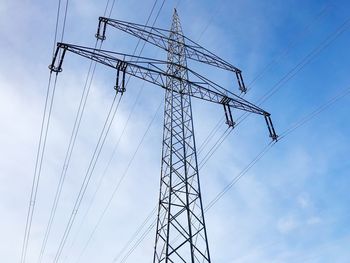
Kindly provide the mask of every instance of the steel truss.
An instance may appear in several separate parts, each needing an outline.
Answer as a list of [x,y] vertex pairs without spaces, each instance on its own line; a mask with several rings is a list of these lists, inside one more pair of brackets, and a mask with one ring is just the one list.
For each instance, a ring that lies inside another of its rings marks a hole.
[[169,39],[175,41],[169,41],[168,64],[167,73],[178,78],[167,77],[167,89],[165,93],[165,101],[162,158],[159,205],[156,236],[154,258],[153,263],[168,262],[210,262],[210,259],[201,196],[192,116],[190,86],[187,82],[180,80],[188,80],[188,75],[183,35],[177,13],[175,12],[173,18],[173,22]]
[[64,58],[67,51],[74,53],[114,69],[116,73],[116,92],[125,93],[125,78],[127,74],[159,86],[165,89],[165,99],[161,172],[159,204],[154,256],[153,263],[176,263],[180,262],[202,263],[211,262],[203,210],[199,179],[197,158],[191,106],[191,97],[223,105],[227,124],[232,127],[235,125],[231,109],[236,109],[264,116],[270,136],[273,140],[278,140],[269,113],[187,67],[187,58],[232,72],[236,75],[239,91],[245,92],[246,90],[240,70],[188,38],[184,36],[178,15],[175,9],[171,29],[166,30],[108,18],[100,17],[96,37],[104,41],[107,27],[109,25],[148,42],[167,51],[167,61],[148,58],[64,43],[58,43],[50,68],[51,72],[61,72]]
[[184,45],[184,54],[187,58],[219,68],[230,71],[235,73],[240,92],[246,93],[246,88],[243,79],[241,70],[206,49],[190,39],[183,35],[183,32],[179,33],[186,43],[177,42],[178,40],[169,38],[171,31],[155,27],[147,26],[125,21],[113,19],[105,17],[100,17],[96,37],[102,40],[106,40],[106,33],[107,25],[111,26],[127,33],[163,49],[168,52],[170,52],[169,43],[173,44]]

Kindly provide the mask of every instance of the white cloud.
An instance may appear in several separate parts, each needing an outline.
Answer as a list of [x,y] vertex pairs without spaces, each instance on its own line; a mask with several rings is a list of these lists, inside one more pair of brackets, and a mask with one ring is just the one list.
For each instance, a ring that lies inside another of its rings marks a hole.
[[292,231],[296,229],[299,225],[299,223],[296,218],[292,216],[290,216],[283,218],[279,219],[278,224],[277,222],[277,227],[279,231],[283,234],[287,234]]
[[310,207],[311,203],[310,199],[309,198],[306,194],[300,194],[298,197],[297,201],[301,208],[305,209],[309,207]]
[[310,225],[317,225],[321,223],[322,223],[322,219],[319,217],[315,216],[313,217],[309,217],[311,218],[307,219],[307,224]]

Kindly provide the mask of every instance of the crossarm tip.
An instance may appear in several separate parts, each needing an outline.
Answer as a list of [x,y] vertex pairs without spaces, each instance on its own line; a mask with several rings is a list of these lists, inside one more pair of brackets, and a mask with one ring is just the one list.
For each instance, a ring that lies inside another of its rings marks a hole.
[[278,140],[278,136],[275,131],[270,115],[271,114],[266,112],[266,114],[264,114],[265,120],[270,134],[270,138],[271,137],[273,141],[277,142]]

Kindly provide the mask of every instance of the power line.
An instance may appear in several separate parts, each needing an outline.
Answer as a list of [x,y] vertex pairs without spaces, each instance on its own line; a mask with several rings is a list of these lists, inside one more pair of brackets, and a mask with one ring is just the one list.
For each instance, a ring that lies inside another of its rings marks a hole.
[[110,10],[109,15],[110,18],[112,14],[112,12],[116,3],[116,0],[113,0]]
[[215,136],[219,130],[220,127],[224,121],[225,117],[224,115],[216,124],[213,128],[208,134],[207,136],[198,149],[198,155],[200,155],[204,150],[209,143]]
[[271,142],[263,148],[263,150],[258,153],[258,154],[236,177],[234,177],[228,185],[212,199],[206,207],[204,211],[206,212],[214,206],[222,197],[228,190],[232,188],[232,186],[236,184],[255,164],[264,156],[275,143],[276,142]]
[[115,196],[118,191],[121,184],[127,175],[130,168],[133,163],[134,160],[144,141],[144,140],[156,118],[157,115],[161,107],[162,103],[160,103],[152,119],[142,137],[137,146],[122,175],[119,179],[117,184],[114,189],[111,195],[98,220],[86,243],[82,251],[79,256],[77,262],[79,262],[82,256],[83,255],[92,239],[93,236],[97,230],[103,219],[113,200]]
[[322,41],[320,45],[314,49],[301,61],[293,68],[279,81],[258,101],[259,105],[266,101],[268,99],[280,89],[281,85],[282,84],[288,81],[292,78],[303,68],[307,65],[322,51],[326,48],[332,43],[343,33],[347,30],[349,29],[350,22],[350,18],[348,18],[342,24],[323,41]]
[[[156,225],[156,224],[157,221],[155,219],[152,223],[141,236],[133,246],[128,252],[122,259],[120,262],[121,263],[125,263],[128,258],[140,244],[148,234]],[[114,260],[113,262],[115,262]]]
[[[50,74],[49,78],[47,91],[45,101],[44,111],[42,120],[41,125],[41,129],[39,138],[39,142],[36,159],[35,165],[35,169],[32,184],[30,198],[29,206],[26,220],[25,231],[22,247],[21,258],[21,262],[24,263],[26,259],[32,223],[35,206],[41,174],[43,160],[45,151],[48,132],[53,104],[57,80],[57,74],[54,83],[52,93],[51,92],[51,78],[52,74]],[[49,106],[48,112],[47,114],[47,109]]]
[[[281,133],[280,141],[297,129],[300,128],[308,122],[310,121],[322,112],[341,99],[350,94],[350,87],[348,87],[326,102],[304,117],[303,117],[293,125],[285,130],[285,131]],[[208,210],[219,201],[226,192],[235,184],[265,155],[272,147],[276,143],[271,143],[266,146],[258,154],[235,178],[219,193],[216,196],[208,205],[205,210],[206,211]]]
[[[290,70],[277,82],[272,86],[270,90],[265,93],[257,102],[258,106],[262,104],[278,91],[284,85],[303,69],[307,65],[318,55],[326,48],[331,44],[344,32],[349,29],[350,18],[347,18],[337,29],[330,34],[315,48],[310,52],[295,66]],[[249,114],[243,113],[237,120],[241,122],[249,116]]]
[[199,168],[201,169],[207,162],[216,151],[221,145],[229,135],[230,135],[234,128],[232,127],[228,128],[227,128],[220,138],[217,141],[210,149],[205,156],[199,163]]
[[61,36],[61,42],[63,42],[64,35],[65,33],[66,23],[68,10],[69,0],[66,0],[65,10],[64,15],[63,24]]
[[348,95],[349,95],[350,91],[350,87],[348,87],[340,92],[335,96],[325,103],[301,119],[293,125],[281,133],[279,140],[281,140],[288,136],[289,134],[313,119],[314,118],[319,114],[324,111],[336,102]]
[[[116,0],[113,0],[113,2],[111,2],[111,7],[109,9],[109,13],[108,17],[111,17],[111,15],[115,5],[117,2]],[[108,9],[110,2],[110,0],[107,0],[105,8],[103,15],[103,16],[107,16],[106,15],[108,11]]]
[[[74,246],[77,239],[81,231],[83,224],[85,221],[92,207],[93,203],[100,188],[110,166],[113,160],[113,159],[122,137],[126,130],[127,125],[124,125],[122,132],[117,141],[114,147],[111,155],[108,162],[103,171],[102,176],[100,176],[97,186],[88,205],[88,207],[82,218],[77,231],[70,246],[71,248]],[[139,100],[135,100],[134,105],[132,106],[132,110],[129,113],[126,123],[129,121],[138,101]],[[140,88],[139,93],[143,92]]]
[[261,79],[262,76],[273,67],[276,63],[282,59],[287,55],[288,55],[289,51],[293,49],[297,44],[310,30],[319,20],[329,13],[333,6],[329,5],[325,7],[312,19],[312,20],[299,34],[288,43],[286,48],[284,49],[282,53],[281,53],[273,59],[257,74],[247,86],[248,86],[247,91],[248,91],[253,87],[257,80]]
[[104,17],[106,15],[108,7],[109,6],[110,0],[107,0],[107,1],[103,15]]
[[116,93],[113,100],[109,110],[103,127],[93,154],[86,172],[81,186],[73,208],[71,215],[67,224],[54,260],[54,262],[58,262],[59,259],[67,239],[71,230],[71,228],[74,223],[76,215],[77,214],[83,198],[89,183],[96,164],[98,160],[108,134],[119,106],[122,97],[121,95],[115,107],[116,98],[118,93]]
[[[26,220],[25,231],[22,247],[21,258],[21,262],[24,263],[26,259],[30,235],[34,212],[41,174],[43,160],[45,151],[48,132],[51,116],[57,82],[57,74],[56,74],[53,86],[52,93],[51,92],[51,85],[52,73],[50,73],[48,81],[47,90],[45,100],[43,116],[41,124],[41,129],[39,139],[39,143],[36,158],[33,180],[31,190],[29,206]],[[54,56],[55,43],[57,38],[58,32],[59,21],[61,4],[61,0],[58,0],[58,7],[56,13],[56,21],[54,33],[53,53],[52,55]],[[68,0],[67,0],[66,5],[64,16],[63,27],[61,37],[62,40],[64,36],[65,25],[68,9]],[[47,114],[47,107],[49,107],[49,111]]]
[[[55,196],[51,210],[49,220],[46,228],[44,237],[41,249],[39,258],[39,262],[41,262],[44,254],[56,213],[58,204],[60,200],[61,194],[67,173],[74,148],[76,140],[83,116],[92,83],[93,76],[96,68],[96,63],[91,62],[89,67],[82,94],[80,100],[79,105],[73,127],[70,137],[69,142],[61,172],[59,180],[57,187]],[[97,45],[98,41],[96,41],[95,48]]]
[[207,24],[206,25],[202,30],[199,35],[198,39],[197,39],[198,41],[202,38],[204,34],[208,29],[211,24],[212,24],[214,17],[216,17],[216,15],[214,15],[224,7],[226,6],[225,3],[227,1],[223,1],[223,3],[220,3],[215,5],[215,9],[213,10],[211,10],[211,15],[209,19]]
[[54,55],[56,47],[57,38],[58,32],[59,21],[60,15],[61,4],[61,0],[58,0],[58,5],[56,13],[57,13],[56,16],[56,20],[54,36],[53,47],[52,53],[52,57],[54,57]]
[[[56,213],[57,208],[60,198],[63,186],[72,155],[78,133],[84,112],[86,104],[92,84],[93,79],[95,72],[97,63],[91,61],[89,67],[79,105],[78,109],[74,123],[72,132],[69,141],[68,147],[66,153],[64,162],[61,173],[54,200],[51,210],[49,220],[46,228],[44,237],[39,257],[39,262],[41,262],[43,257],[48,240]],[[68,0],[66,2],[65,14],[64,19],[64,28],[68,6]],[[105,7],[104,16],[108,9],[109,4],[110,0],[108,0]],[[111,8],[110,13],[112,12],[115,1],[114,0]],[[61,43],[63,40],[64,30],[61,36]],[[95,43],[95,49],[98,44],[98,39]],[[99,48],[103,47],[101,41]],[[56,26],[56,33],[57,31],[57,24]],[[56,36],[55,41],[56,43]]]
[[[143,83],[136,97],[135,101],[129,114],[126,122],[123,128],[122,132],[117,141],[114,147],[110,158],[99,181],[96,189],[91,200],[87,210],[83,217],[83,219],[80,225],[71,247],[73,246],[78,235],[82,227],[82,225],[90,210],[93,202],[95,198],[109,167],[118,147],[121,140],[126,130],[126,128],[138,102],[144,87],[145,83]],[[89,239],[85,245],[82,253],[85,251],[92,238],[93,234],[97,230],[99,223],[95,226],[93,231],[89,238]],[[157,20],[164,5],[165,0],[163,0],[161,5],[153,22],[152,26],[154,26]],[[147,25],[154,11],[156,4],[158,0],[156,0],[153,5],[150,13],[147,19],[146,24]],[[134,55],[141,41],[139,40],[134,50],[133,55]],[[140,50],[139,55],[141,54],[146,44],[144,41],[141,51]],[[100,216],[99,222],[104,218],[105,211],[101,217]],[[158,111],[158,109],[151,122],[148,127],[151,125]],[[148,128],[143,136],[144,137],[148,133]],[[109,200],[109,204],[112,201],[113,197]],[[129,77],[126,84],[128,84],[130,77]],[[134,153],[134,157],[136,154],[138,149]],[[117,188],[118,190],[121,180]],[[80,259],[82,254],[81,253],[79,257]],[[109,205],[108,203],[107,208],[108,210]],[[124,177],[128,174],[125,173]],[[157,107],[159,108],[161,104]],[[141,143],[142,145],[143,138]],[[115,192],[113,195],[114,196]]]
[[[132,244],[133,240],[137,238],[137,235],[141,232],[143,228],[152,218],[156,212],[157,210],[157,206],[155,206],[151,211],[146,218],[142,223],[137,229],[131,237],[123,247],[114,258],[113,261],[113,263],[118,261],[121,256],[122,256],[123,252],[124,251]],[[154,221],[155,223],[155,220]]]

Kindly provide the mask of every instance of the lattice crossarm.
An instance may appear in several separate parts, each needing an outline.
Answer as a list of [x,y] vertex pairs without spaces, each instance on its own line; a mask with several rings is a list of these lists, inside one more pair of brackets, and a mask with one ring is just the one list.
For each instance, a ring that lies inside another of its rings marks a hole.
[[185,36],[182,37],[186,40],[186,43],[181,43],[176,40],[168,38],[171,31],[154,27],[147,26],[129,22],[108,18],[104,17],[100,17],[96,37],[102,40],[106,39],[106,27],[109,25],[133,36],[148,42],[168,52],[169,52],[169,43],[184,45],[185,49],[186,57],[190,59],[216,67],[233,72],[235,73],[240,91],[245,93],[246,89],[242,75],[241,70],[206,49]]
[[[116,91],[125,92],[125,74],[130,75],[161,87],[167,90],[166,78],[172,78],[184,83],[184,85],[189,87],[187,92],[176,90],[174,91],[200,99],[215,103],[224,105],[224,107],[228,126],[234,126],[231,112],[231,108],[265,116],[268,127],[269,127],[270,135],[274,140],[277,139],[271,122],[269,113],[242,98],[231,93],[214,83],[199,75],[197,72],[189,71],[199,78],[203,81],[200,83],[186,79],[182,79],[178,76],[170,74],[159,67],[169,62],[141,57],[133,56],[116,52],[113,52],[63,43],[58,43],[54,59],[49,67],[52,72],[62,72],[62,67],[63,59],[67,51],[71,52],[86,58],[117,70],[117,76]],[[123,72],[121,82],[118,81],[119,76],[119,72]],[[139,61],[135,60],[139,57]]]

